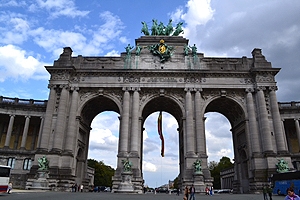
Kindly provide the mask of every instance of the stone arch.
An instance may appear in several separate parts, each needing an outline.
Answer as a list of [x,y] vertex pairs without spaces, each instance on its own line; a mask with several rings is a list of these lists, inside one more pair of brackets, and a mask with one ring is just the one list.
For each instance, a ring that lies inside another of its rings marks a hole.
[[204,107],[204,113],[211,112],[217,112],[223,114],[229,121],[230,122],[231,126],[233,126],[243,120],[245,120],[246,111],[243,105],[237,100],[233,98],[229,97],[214,97],[208,101]]
[[174,116],[178,123],[179,125],[184,114],[184,109],[182,103],[183,102],[181,102],[173,96],[166,95],[162,96],[156,95],[154,95],[150,97],[141,105],[141,116],[144,120],[145,119],[151,114],[154,112],[159,111],[165,111],[169,113],[173,116]]
[[248,172],[250,163],[246,162],[249,160],[248,153],[249,149],[250,139],[247,134],[246,118],[247,114],[245,109],[243,105],[236,98],[228,97],[215,97],[210,100],[207,104],[205,108],[205,113],[210,112],[217,112],[225,116],[228,120],[231,126],[231,129],[233,141],[233,147],[236,173],[238,177],[235,181],[236,187],[240,190],[237,192],[242,193],[249,192],[249,172]]
[[113,111],[120,114],[120,107],[119,102],[117,103],[115,102],[117,101],[109,96],[98,96],[94,95],[83,103],[82,104],[80,108],[78,110],[79,116],[83,117],[88,124],[90,125],[93,119],[100,113],[104,111]]
[[[121,104],[119,100],[117,97],[110,94],[108,95],[104,95],[95,94],[91,95],[87,96],[89,97],[84,98],[78,107],[77,114],[77,116],[81,116],[85,119],[87,115],[87,122],[91,122],[95,117],[95,116],[101,112],[106,111],[113,111],[120,114],[121,110]],[[92,108],[88,106],[91,105],[96,105],[96,106]],[[101,101],[101,104],[96,103]],[[88,115],[86,114],[89,113]]]

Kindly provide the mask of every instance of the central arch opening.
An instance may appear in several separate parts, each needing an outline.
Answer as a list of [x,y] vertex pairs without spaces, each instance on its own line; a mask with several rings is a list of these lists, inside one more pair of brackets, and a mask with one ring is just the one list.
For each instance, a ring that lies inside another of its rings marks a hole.
[[146,119],[144,124],[143,139],[143,176],[145,181],[144,185],[153,188],[157,188],[163,186],[170,183],[178,176],[179,172],[179,143],[178,124],[175,118],[170,114],[166,112],[162,112],[162,132],[164,140],[164,157],[161,156],[162,142],[158,133],[158,120],[159,112],[155,112],[150,115]]

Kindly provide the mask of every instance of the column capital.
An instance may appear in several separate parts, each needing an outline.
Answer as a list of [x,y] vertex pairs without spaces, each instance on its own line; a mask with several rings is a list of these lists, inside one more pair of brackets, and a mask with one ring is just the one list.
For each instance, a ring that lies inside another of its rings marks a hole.
[[203,90],[203,88],[194,88],[195,92],[200,92],[200,94]]
[[51,89],[56,89],[54,88],[58,85],[52,84],[48,84],[48,88]]
[[67,84],[61,84],[60,83],[59,88],[64,89],[69,89],[69,85]]
[[278,90],[278,87],[276,86],[270,86],[269,89],[270,91],[274,91]]
[[187,92],[191,92],[195,89],[193,88],[184,88],[184,91]]
[[71,88],[70,86],[70,90],[74,92],[75,91],[79,92],[77,91],[79,91],[79,87],[72,86]]
[[258,86],[257,88],[256,86],[256,91],[261,91],[266,90],[266,87],[264,86]]
[[11,117],[15,117],[17,115],[13,114],[8,115]]
[[142,89],[139,87],[133,87],[132,86],[131,91],[135,92],[136,91],[138,92]]
[[253,93],[254,91],[254,89],[252,88],[246,88],[245,91],[247,93]]
[[127,90],[127,92],[131,89],[127,87],[123,87],[122,90],[122,91],[126,92]]
[[27,115],[26,115],[25,118],[29,118],[30,120],[31,116]]

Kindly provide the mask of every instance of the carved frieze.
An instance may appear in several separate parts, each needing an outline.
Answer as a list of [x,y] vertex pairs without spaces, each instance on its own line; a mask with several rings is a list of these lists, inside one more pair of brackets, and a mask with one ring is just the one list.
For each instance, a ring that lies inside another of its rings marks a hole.
[[70,76],[71,75],[67,72],[63,72],[59,71],[61,72],[52,73],[51,76],[51,80],[69,80]]
[[272,74],[268,73],[261,73],[263,74],[258,74],[256,77],[256,82],[274,82],[275,80],[274,81],[274,76]]

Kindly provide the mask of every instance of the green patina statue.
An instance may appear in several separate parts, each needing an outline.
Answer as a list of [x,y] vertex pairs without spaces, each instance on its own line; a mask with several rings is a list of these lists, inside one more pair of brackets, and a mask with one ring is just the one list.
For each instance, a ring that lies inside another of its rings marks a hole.
[[49,162],[47,158],[44,156],[42,158],[38,158],[38,166],[39,166],[38,170],[48,170],[49,166]]
[[149,32],[148,27],[146,23],[147,22],[140,22],[144,25],[143,26],[141,30],[142,33],[144,33],[144,35],[149,35]]
[[183,22],[179,22],[177,25],[173,34],[173,36],[177,36],[181,33],[183,33],[183,29],[182,28]]
[[195,46],[190,46],[190,47],[192,51],[192,56],[196,56],[197,54],[197,48],[195,44],[193,45]]
[[129,43],[127,47],[125,47],[125,48],[127,55],[131,55],[131,50],[135,47],[131,46],[130,45]]
[[[175,32],[172,23],[172,19],[169,19],[168,25],[166,27],[161,21],[158,25],[158,23],[156,19],[152,19],[151,35],[153,36],[160,35],[170,36],[173,32],[173,36],[177,36],[181,33],[183,32],[182,26],[183,24],[183,22],[178,23],[175,29]],[[145,34],[143,35],[150,35],[148,27],[146,23],[147,22],[141,22],[143,25],[141,32]]]
[[184,55],[187,56],[188,56],[190,49],[188,45],[185,45],[184,48]]
[[277,170],[278,173],[282,173],[287,172],[289,171],[288,164],[284,159],[278,159],[278,163],[276,164]]
[[128,158],[126,160],[122,160],[123,168],[124,172],[131,172],[132,171],[131,166],[132,168],[132,162],[130,162]]
[[142,49],[140,45],[137,45],[136,48],[135,53],[138,57],[140,54]]
[[202,173],[202,171],[201,160],[197,159],[193,164],[195,173]]

